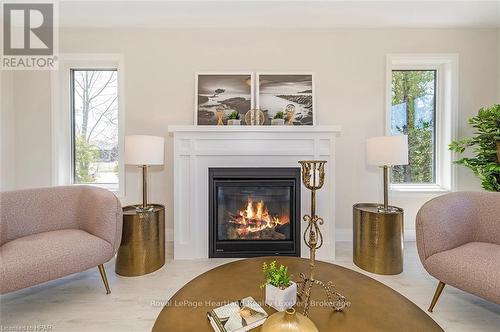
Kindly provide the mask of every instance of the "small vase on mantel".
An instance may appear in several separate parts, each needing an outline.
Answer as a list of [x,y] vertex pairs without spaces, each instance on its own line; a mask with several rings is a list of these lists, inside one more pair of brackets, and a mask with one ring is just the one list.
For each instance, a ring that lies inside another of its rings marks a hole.
[[271,125],[284,125],[284,121],[286,120],[283,119],[272,119],[271,121]]
[[285,119],[285,112],[281,111],[280,111],[276,113],[274,117],[271,121],[271,125],[284,125]]
[[238,112],[236,111],[234,111],[230,113],[227,122],[228,125],[240,125],[241,123],[240,116]]
[[241,120],[239,119],[228,119],[227,122],[228,125],[241,125]]

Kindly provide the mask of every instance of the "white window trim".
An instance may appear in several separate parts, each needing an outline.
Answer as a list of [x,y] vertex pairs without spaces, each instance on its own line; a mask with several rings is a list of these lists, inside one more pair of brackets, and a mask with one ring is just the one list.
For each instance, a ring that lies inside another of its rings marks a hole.
[[73,184],[72,173],[71,148],[72,150],[70,103],[70,70],[74,68],[83,69],[103,69],[116,68],[118,81],[118,134],[119,158],[118,191],[114,193],[120,198],[125,197],[125,171],[123,158],[124,150],[125,113],[124,90],[125,83],[124,60],[123,55],[119,54],[59,54],[59,69],[51,73],[52,113],[52,185],[68,185]]
[[392,100],[392,70],[404,70],[433,69],[437,70],[436,99],[436,184],[391,184],[391,190],[397,192],[448,192],[456,190],[456,166],[453,162],[456,154],[448,149],[448,145],[455,139],[457,127],[458,93],[458,54],[388,54],[386,60],[386,114],[385,129],[386,135],[390,135]]

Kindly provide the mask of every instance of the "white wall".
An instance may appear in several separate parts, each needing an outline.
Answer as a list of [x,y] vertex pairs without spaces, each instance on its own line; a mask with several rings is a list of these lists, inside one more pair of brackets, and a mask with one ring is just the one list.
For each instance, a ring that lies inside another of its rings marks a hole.
[[13,96],[13,72],[0,71],[0,124],[1,128],[0,143],[0,190],[7,190],[15,188],[15,141],[14,137],[15,118]]
[[[51,110],[51,98],[50,75],[49,71],[38,71],[34,72],[24,71],[16,72],[13,84],[14,88],[15,120],[15,151],[16,187],[21,188],[45,186],[51,183],[51,118],[50,114]],[[24,113],[23,110],[30,110],[29,114]]]
[[[62,53],[123,53],[125,61],[126,134],[143,133],[166,136],[168,124],[193,124],[194,73],[202,71],[220,72],[229,71],[312,71],[316,73],[316,106],[318,125],[342,125],[343,132],[337,142],[337,227],[346,232],[352,227],[352,204],[381,200],[381,175],[379,169],[366,166],[364,154],[366,137],[384,134],[385,59],[387,53],[458,53],[460,57],[459,135],[463,136],[471,132],[466,122],[480,107],[494,103],[497,97],[498,33],[496,29],[447,30],[431,29],[306,29],[298,30],[259,29],[67,29],[60,32],[60,49]],[[45,73],[15,73],[16,131],[16,187],[51,185],[50,106],[50,77]],[[171,140],[167,140],[166,167],[151,170],[151,200],[167,206],[167,229],[173,226],[172,197],[173,183]],[[414,229],[414,216],[420,205],[432,196],[428,194],[393,195],[393,202],[406,210],[406,228]],[[125,204],[140,202],[139,174],[135,168],[127,168]],[[458,190],[480,189],[478,182],[467,169],[459,169]]]

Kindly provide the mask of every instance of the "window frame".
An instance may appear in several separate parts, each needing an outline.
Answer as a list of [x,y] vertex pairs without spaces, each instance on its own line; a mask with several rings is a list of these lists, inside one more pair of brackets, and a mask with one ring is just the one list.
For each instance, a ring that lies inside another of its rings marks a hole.
[[[110,190],[121,198],[125,197],[125,181],[124,148],[125,113],[124,94],[125,78],[123,56],[119,54],[59,54],[59,70],[51,73],[52,105],[52,140],[53,168],[52,181],[53,185],[84,185],[74,183],[74,169],[73,152],[74,140],[73,127],[72,82],[71,78],[72,70],[106,70],[113,69],[117,71],[118,111],[118,149],[119,153],[118,170],[118,190]],[[89,183],[85,185],[93,185],[109,189],[109,186]]]
[[392,70],[436,70],[435,113],[434,135],[435,143],[435,156],[434,160],[435,176],[435,183],[421,184],[414,183],[396,184],[390,183],[391,190],[397,192],[445,192],[454,191],[456,187],[456,165],[452,164],[456,153],[449,151],[448,146],[455,138],[457,127],[458,87],[458,54],[388,54],[386,69],[386,96],[385,129],[386,136],[391,134],[392,98]]
[[[89,68],[71,67],[69,68],[70,86],[69,90],[70,98],[70,105],[71,137],[71,168],[70,170],[71,182],[73,184],[92,185],[108,189],[114,192],[119,191],[110,188],[116,187],[114,183],[76,183],[75,175],[76,167],[75,140],[75,71],[115,71],[116,73],[117,85],[116,89],[119,94],[118,79],[118,68],[114,67],[104,68]],[[118,124],[118,139],[120,136],[120,129]],[[118,177],[118,182],[116,185],[120,188],[120,180]],[[118,103],[118,117],[120,113],[119,109],[120,105]],[[121,168],[118,166],[118,170]],[[120,163],[120,160],[117,161]]]

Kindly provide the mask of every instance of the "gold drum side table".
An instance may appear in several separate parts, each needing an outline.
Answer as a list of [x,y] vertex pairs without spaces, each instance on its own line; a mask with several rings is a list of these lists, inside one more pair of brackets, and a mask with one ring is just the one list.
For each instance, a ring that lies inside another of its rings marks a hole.
[[396,207],[392,207],[391,211],[379,211],[379,204],[363,203],[353,205],[353,260],[356,265],[362,269],[376,274],[391,275],[398,274],[403,271],[403,209]]
[[164,206],[152,203],[153,211],[137,212],[135,206],[127,206],[123,208],[123,227],[121,244],[118,250],[116,261],[115,270],[118,275],[125,276],[138,276],[150,273],[157,270],[163,266],[165,262],[165,243]]

